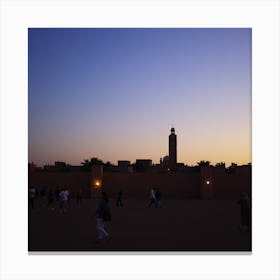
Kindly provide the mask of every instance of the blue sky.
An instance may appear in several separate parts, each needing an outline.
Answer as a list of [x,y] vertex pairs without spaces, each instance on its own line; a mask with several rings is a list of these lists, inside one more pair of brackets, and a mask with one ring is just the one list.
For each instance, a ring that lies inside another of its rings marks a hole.
[[78,164],[84,159],[95,157],[115,163],[119,160],[129,160],[133,161],[137,158],[150,158],[156,163],[160,158],[168,153],[168,137],[172,124],[176,129],[178,145],[178,161],[191,165],[201,160],[209,160],[213,163],[223,161],[227,163],[236,162],[240,164],[251,162],[251,28],[198,29],[133,29],[57,29],[47,28],[43,29],[31,28],[28,35],[28,108],[29,160],[41,165],[59,160],[65,161],[71,164]]

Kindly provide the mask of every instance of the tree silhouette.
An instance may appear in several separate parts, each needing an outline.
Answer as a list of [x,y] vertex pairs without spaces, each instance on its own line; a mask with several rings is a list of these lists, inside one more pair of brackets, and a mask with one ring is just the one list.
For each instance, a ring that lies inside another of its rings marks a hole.
[[104,171],[113,171],[115,166],[114,164],[113,164],[109,161],[107,161],[104,165]]
[[225,167],[225,162],[218,162],[220,163],[216,163],[215,167]]
[[235,174],[235,170],[237,166],[237,164],[235,163],[231,163],[231,164],[228,168],[227,170],[229,174]]
[[210,166],[210,161],[206,161],[202,160],[199,162],[197,162],[197,165],[200,167],[206,167]]
[[83,169],[87,170],[91,170],[91,167],[94,165],[102,165],[104,164],[103,161],[98,159],[99,158],[94,157],[90,159],[91,160],[86,159],[82,162],[81,163],[82,167],[83,165]]

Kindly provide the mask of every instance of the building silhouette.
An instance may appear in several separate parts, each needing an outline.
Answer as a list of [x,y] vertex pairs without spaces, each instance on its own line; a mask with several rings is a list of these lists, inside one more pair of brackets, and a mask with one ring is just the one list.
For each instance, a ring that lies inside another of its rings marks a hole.
[[171,132],[169,136],[169,169],[172,171],[176,171],[177,163],[177,136],[176,136],[174,127],[172,127],[171,130]]

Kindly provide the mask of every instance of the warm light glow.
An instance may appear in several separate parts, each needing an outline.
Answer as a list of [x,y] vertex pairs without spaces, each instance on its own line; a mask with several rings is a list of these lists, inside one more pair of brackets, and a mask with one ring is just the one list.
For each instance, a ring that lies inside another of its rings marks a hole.
[[209,185],[210,183],[209,179],[208,181],[207,179],[206,184]]
[[101,186],[101,180],[95,179],[93,183],[93,187],[96,188],[100,188]]

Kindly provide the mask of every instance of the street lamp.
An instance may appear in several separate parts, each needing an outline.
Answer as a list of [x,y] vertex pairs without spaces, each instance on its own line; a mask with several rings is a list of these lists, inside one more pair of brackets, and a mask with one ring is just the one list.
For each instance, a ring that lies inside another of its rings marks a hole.
[[101,180],[95,179],[93,185],[94,188],[100,188],[101,186]]

